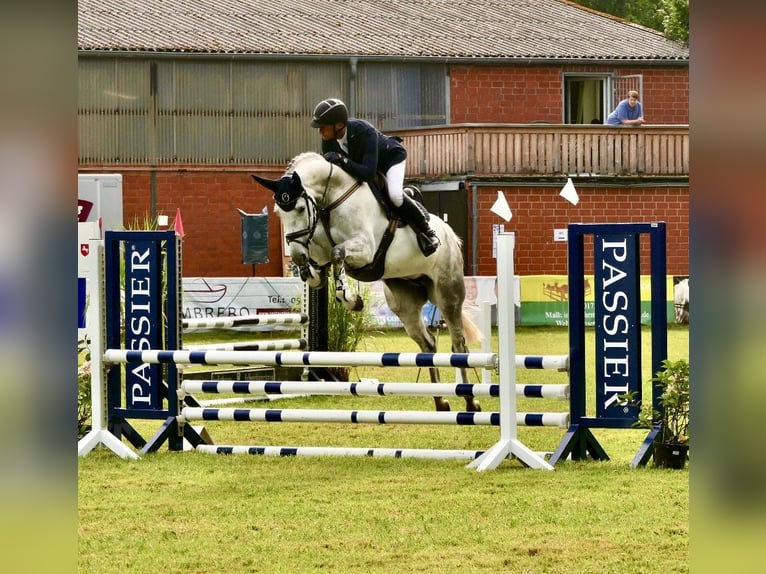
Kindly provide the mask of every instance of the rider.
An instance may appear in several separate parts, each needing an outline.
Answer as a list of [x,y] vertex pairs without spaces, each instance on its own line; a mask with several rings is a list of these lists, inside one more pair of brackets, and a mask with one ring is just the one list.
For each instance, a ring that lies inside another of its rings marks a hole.
[[376,172],[382,172],[385,176],[389,198],[397,212],[418,234],[418,242],[423,253],[427,257],[436,251],[440,244],[440,239],[429,225],[424,212],[403,190],[403,185],[407,152],[398,139],[383,134],[368,122],[358,119],[349,119],[347,106],[339,99],[331,98],[322,101],[316,106],[313,115],[311,126],[318,129],[322,139],[322,152],[326,160],[341,167],[347,172],[374,187]]

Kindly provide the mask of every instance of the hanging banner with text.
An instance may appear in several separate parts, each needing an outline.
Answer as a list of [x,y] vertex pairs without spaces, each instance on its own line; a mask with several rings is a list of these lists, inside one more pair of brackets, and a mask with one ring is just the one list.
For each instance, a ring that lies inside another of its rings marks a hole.
[[[521,302],[521,325],[539,325],[568,326],[568,308],[569,300],[568,277],[564,275],[537,275],[533,276],[522,276],[520,280]],[[642,325],[651,325],[650,303],[651,295],[651,277],[643,274],[640,278],[640,290],[641,300],[640,319]],[[584,279],[585,299],[585,320],[586,326],[595,326],[594,285],[594,279],[592,275],[586,275]],[[667,301],[668,320],[672,322],[674,311],[673,301]],[[667,279],[668,293],[673,293],[673,279],[671,275]]]
[[[183,278],[182,311],[184,318],[216,318],[261,313],[278,313],[299,309],[303,283],[296,277],[272,278],[252,277],[244,278],[210,278],[190,277]],[[515,276],[514,289],[514,316],[516,325],[568,327],[568,280],[566,275],[538,275],[534,276]],[[463,309],[474,322],[478,322],[480,303],[487,300],[492,307],[492,324],[497,322],[496,276],[469,276],[464,278],[466,293]],[[382,281],[366,284],[352,281],[352,286],[364,295],[368,310],[372,313],[373,325],[379,328],[402,328],[402,323],[390,310],[386,304]],[[641,308],[641,324],[650,325],[650,276],[640,276],[640,289],[642,301]],[[595,325],[593,276],[585,276],[586,326]],[[442,317],[431,303],[427,303],[421,312],[426,326],[437,326]],[[671,299],[667,305],[669,322],[674,319],[674,305]],[[242,328],[242,330],[267,330],[286,327],[263,326]],[[668,278],[668,293],[673,294],[673,276]]]

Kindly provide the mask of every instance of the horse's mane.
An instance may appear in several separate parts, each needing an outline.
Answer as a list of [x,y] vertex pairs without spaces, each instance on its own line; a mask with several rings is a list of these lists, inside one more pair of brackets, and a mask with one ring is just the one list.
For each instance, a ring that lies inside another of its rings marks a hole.
[[[329,165],[321,154],[311,151],[306,151],[295,156],[290,162],[286,170],[285,175],[291,175],[301,165],[313,166],[317,163],[324,168]],[[352,180],[356,178],[341,168],[332,171],[334,181],[337,178],[341,178],[341,182],[348,179]],[[322,177],[326,177],[326,173],[322,171]],[[301,172],[302,177],[307,172]]]
[[311,151],[307,151],[299,154],[294,157],[290,162],[286,170],[286,174],[291,174],[295,169],[298,164],[309,160],[316,161],[323,158],[321,154]]

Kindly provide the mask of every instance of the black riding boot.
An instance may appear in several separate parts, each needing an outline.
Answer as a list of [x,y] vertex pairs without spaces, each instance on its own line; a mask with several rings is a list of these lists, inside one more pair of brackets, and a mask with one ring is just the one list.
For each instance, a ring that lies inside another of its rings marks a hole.
[[417,236],[419,246],[425,257],[427,257],[434,253],[440,245],[440,240],[428,223],[427,215],[424,210],[420,208],[418,204],[405,194],[403,204],[397,210],[405,222],[413,228]]

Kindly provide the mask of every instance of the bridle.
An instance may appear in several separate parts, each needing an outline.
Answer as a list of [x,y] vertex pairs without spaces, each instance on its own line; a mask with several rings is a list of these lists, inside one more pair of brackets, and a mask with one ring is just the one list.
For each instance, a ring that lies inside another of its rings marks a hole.
[[[308,250],[309,244],[315,233],[318,221],[318,208],[315,200],[303,188],[299,197],[305,199],[308,221],[308,227],[301,230],[285,234],[285,239],[288,244],[295,242],[301,245]],[[305,241],[301,241],[302,237],[306,237]]]
[[330,169],[320,201],[318,202],[302,188],[299,198],[303,198],[306,202],[307,220],[307,227],[303,229],[286,234],[285,239],[288,244],[295,242],[302,246],[308,251],[318,224],[321,221],[331,245],[335,248],[336,244],[331,234],[330,217],[331,212],[349,198],[360,186],[362,182],[357,180],[337,199],[328,205],[323,206],[328,192],[333,172],[334,165],[330,163]]

